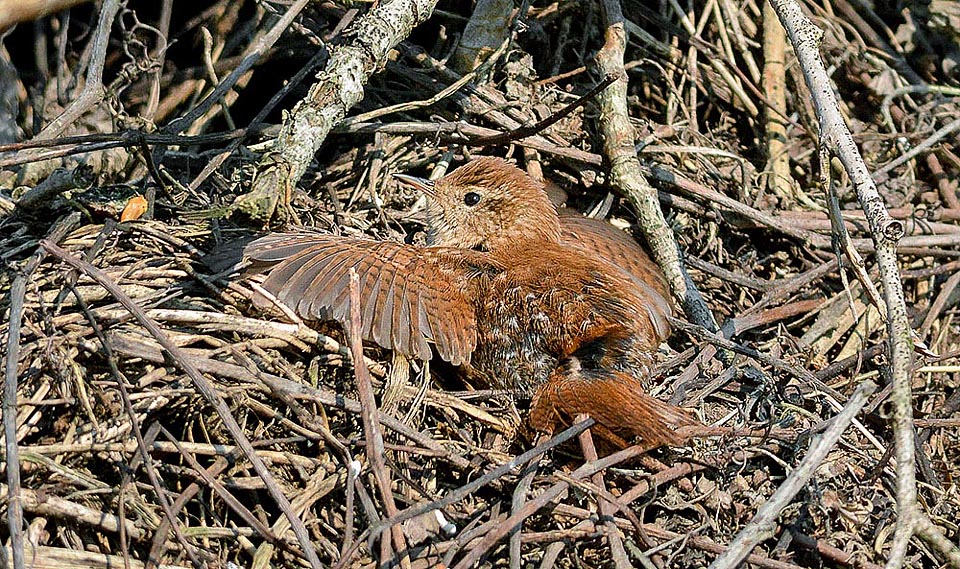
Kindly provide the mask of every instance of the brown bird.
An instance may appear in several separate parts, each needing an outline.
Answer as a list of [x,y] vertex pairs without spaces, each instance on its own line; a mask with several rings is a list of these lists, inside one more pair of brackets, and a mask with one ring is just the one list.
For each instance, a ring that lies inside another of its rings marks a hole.
[[502,159],[484,157],[470,162],[435,182],[403,175],[400,179],[428,194],[429,247],[301,232],[272,234],[248,244],[245,253],[255,264],[273,266],[263,286],[304,319],[349,321],[349,269],[359,273],[363,338],[406,355],[426,359],[432,357],[431,343],[440,357],[458,367],[471,382],[532,397],[531,427],[549,433],[582,412],[595,418],[598,434],[619,445],[635,435],[652,445],[683,443],[683,428],[699,424],[684,411],[644,393],[643,387],[653,361],[652,353],[669,332],[667,317],[671,310],[661,272],[628,236],[597,220],[559,215],[539,183]]

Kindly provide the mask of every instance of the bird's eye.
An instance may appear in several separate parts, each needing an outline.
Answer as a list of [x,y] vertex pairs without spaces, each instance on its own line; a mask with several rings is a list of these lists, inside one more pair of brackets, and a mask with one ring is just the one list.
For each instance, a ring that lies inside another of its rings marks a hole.
[[471,207],[477,205],[481,200],[481,195],[475,192],[469,192],[464,195],[464,204]]

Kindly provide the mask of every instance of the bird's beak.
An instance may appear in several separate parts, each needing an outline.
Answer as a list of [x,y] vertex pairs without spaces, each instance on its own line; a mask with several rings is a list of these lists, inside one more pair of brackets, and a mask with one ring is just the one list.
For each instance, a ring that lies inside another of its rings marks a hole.
[[435,185],[434,181],[428,179],[402,174],[394,174],[394,177],[404,184],[425,193],[429,197],[435,197],[434,185]]

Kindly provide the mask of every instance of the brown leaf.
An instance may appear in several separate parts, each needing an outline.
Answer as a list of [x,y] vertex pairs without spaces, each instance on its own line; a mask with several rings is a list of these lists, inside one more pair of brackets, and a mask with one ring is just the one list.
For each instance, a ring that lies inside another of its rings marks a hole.
[[129,200],[122,211],[120,218],[120,223],[140,219],[147,210],[148,202],[142,195],[136,195]]

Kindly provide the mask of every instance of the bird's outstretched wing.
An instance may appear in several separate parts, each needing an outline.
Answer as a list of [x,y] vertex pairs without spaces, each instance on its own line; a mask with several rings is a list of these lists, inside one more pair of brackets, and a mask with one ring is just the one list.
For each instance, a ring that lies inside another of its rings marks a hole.
[[256,268],[273,265],[262,286],[306,320],[335,320],[346,326],[349,320],[349,272],[352,267],[358,273],[363,338],[406,355],[426,359],[432,357],[428,342],[434,342],[440,356],[455,365],[468,363],[477,341],[474,295],[475,279],[486,272],[498,270],[487,254],[475,251],[450,248],[427,247],[311,233],[279,233],[268,235],[250,243],[244,251]]

